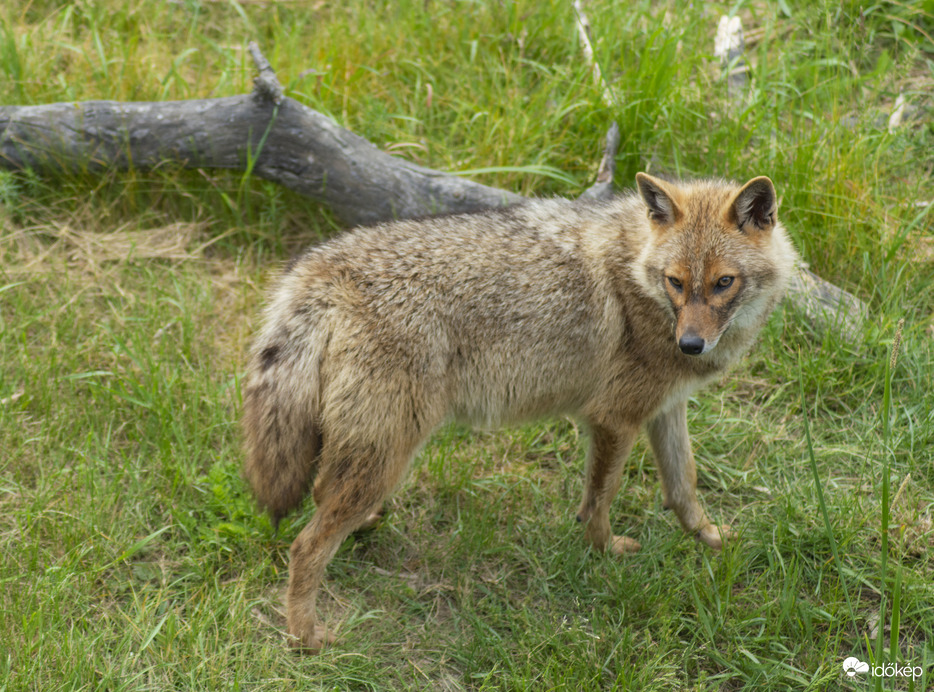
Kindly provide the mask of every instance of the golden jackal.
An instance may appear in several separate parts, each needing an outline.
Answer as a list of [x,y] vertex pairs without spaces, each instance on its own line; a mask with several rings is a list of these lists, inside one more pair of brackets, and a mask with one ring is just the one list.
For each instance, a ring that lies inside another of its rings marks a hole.
[[770,179],[758,176],[742,187],[722,181],[667,182],[639,173],[637,193],[601,203],[551,199],[471,214],[395,222],[348,232],[308,251],[285,270],[267,304],[263,326],[253,345],[244,397],[245,473],[261,503],[277,520],[301,501],[312,485],[317,511],[292,544],[287,609],[288,629],[300,649],[316,650],[332,638],[315,620],[315,597],[326,566],[346,536],[372,519],[403,476],[418,446],[446,418],[489,425],[557,414],[577,415],[590,429],[591,446],[578,518],[594,548],[618,553],[638,549],[636,541],[612,534],[608,510],[620,484],[622,466],[641,426],[645,425],[662,482],[666,505],[674,510],[685,530],[717,549],[729,527],[713,525],[696,497],[696,471],[686,424],[686,398],[741,357],[780,300],[797,256],[776,215],[776,194]]

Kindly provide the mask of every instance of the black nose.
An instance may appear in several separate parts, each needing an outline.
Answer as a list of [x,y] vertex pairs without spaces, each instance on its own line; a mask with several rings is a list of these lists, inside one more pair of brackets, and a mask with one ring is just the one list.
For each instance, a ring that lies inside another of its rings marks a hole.
[[699,355],[704,351],[705,342],[703,338],[695,335],[685,334],[679,341],[679,348],[684,354],[691,355]]

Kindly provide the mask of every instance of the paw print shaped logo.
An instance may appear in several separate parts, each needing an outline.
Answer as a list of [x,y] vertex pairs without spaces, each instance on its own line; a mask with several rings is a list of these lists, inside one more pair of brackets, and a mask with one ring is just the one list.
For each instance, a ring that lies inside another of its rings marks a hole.
[[855,657],[848,657],[843,663],[844,672],[850,677],[854,677],[858,673],[867,673],[870,669],[869,664],[861,661]]

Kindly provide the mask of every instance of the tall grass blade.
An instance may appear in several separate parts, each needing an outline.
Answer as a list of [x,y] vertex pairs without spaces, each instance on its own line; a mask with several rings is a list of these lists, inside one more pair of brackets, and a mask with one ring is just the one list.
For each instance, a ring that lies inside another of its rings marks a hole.
[[[891,381],[898,357],[904,322],[902,317],[897,325],[890,356],[884,372],[882,418],[882,474],[880,536],[881,550],[879,582],[880,590],[879,618],[875,657],[877,662],[884,663],[884,625],[887,602],[887,589],[886,591],[889,543],[891,455],[889,445],[891,431]],[[890,661],[894,663],[899,659],[897,650],[898,636],[897,629],[900,619],[896,610],[900,605],[900,581],[901,565],[900,560],[897,566],[895,588],[892,607]],[[883,679],[879,676],[875,681],[875,690],[883,690]]]
[[834,561],[849,613],[850,617],[850,623],[855,626],[856,619],[855,612],[847,587],[847,579],[845,575],[830,517],[823,491],[812,440],[806,399],[803,385],[804,375],[800,351],[798,357],[798,374],[799,390],[809,462],[813,474],[819,507],[824,521],[826,534],[830,543]]

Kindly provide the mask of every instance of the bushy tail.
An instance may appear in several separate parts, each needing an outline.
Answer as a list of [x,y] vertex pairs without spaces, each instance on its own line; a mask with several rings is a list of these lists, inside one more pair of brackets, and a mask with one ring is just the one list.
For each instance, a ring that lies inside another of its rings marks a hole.
[[319,428],[320,370],[324,347],[321,339],[283,339],[280,332],[278,341],[261,335],[253,349],[244,394],[243,424],[245,453],[244,472],[259,503],[269,511],[276,525],[283,516],[301,503],[314,480],[321,443]]

